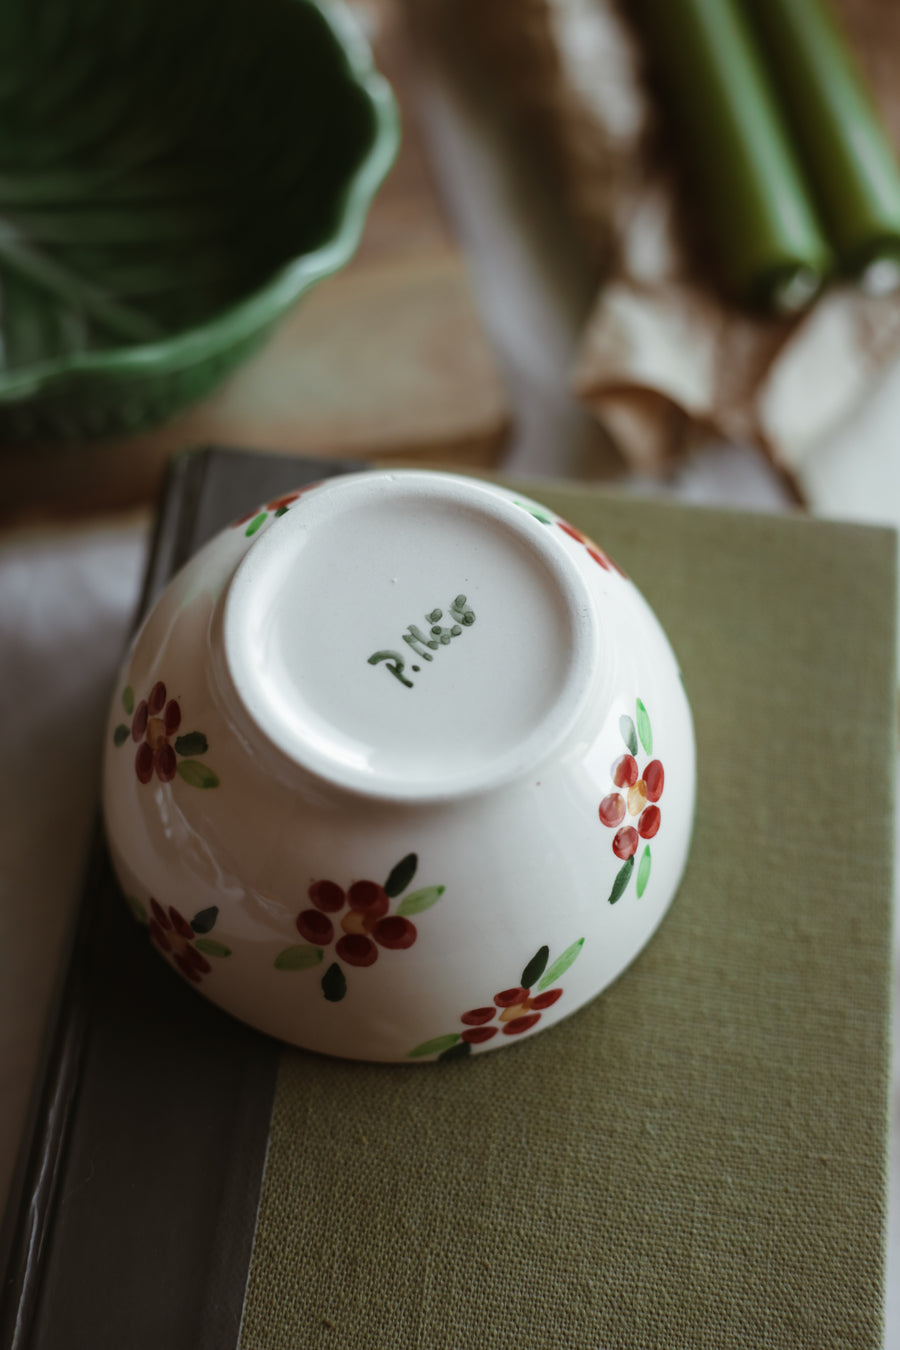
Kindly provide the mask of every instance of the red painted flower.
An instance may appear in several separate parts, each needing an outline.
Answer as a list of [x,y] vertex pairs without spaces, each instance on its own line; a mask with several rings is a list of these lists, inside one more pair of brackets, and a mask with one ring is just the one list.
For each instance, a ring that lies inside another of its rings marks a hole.
[[151,937],[155,944],[172,962],[185,977],[193,983],[198,983],[213,970],[207,956],[226,957],[232,953],[229,948],[205,936],[213,929],[218,913],[217,906],[199,912],[189,921],[172,905],[167,910],[152,896],[149,901],[151,913],[148,923]]
[[549,947],[541,947],[523,970],[520,984],[500,991],[494,995],[491,1004],[472,1008],[461,1015],[460,1021],[464,1028],[422,1043],[409,1053],[411,1059],[435,1055],[439,1058],[455,1058],[471,1054],[472,1047],[491,1041],[498,1033],[508,1036],[519,1036],[533,1029],[539,1023],[542,1013],[557,1002],[564,994],[561,986],[552,987],[579,955],[584,942],[582,937],[564,951],[548,968]]
[[301,495],[301,491],[297,490],[272,499],[266,503],[266,509],[278,515],[283,514],[294,501],[298,500]]
[[[530,989],[519,986],[494,994],[493,1006],[472,1009],[462,1015],[460,1019],[466,1029],[460,1033],[460,1039],[471,1044],[481,1044],[494,1037],[499,1031],[508,1036],[519,1035],[537,1025],[544,1010],[554,1004],[564,994],[561,987],[554,988],[532,995]],[[499,1024],[491,1024],[497,1016]]]
[[114,746],[120,747],[130,740],[137,745],[134,762],[136,776],[142,784],[149,784],[155,775],[161,783],[171,782],[177,773],[190,786],[201,788],[216,787],[219,782],[217,775],[196,757],[204,755],[208,748],[207,737],[201,732],[180,733],[182,714],[179,700],[168,697],[166,684],[157,680],[147,697],[135,705],[133,689],[127,685],[122,694],[122,705],[131,722],[117,725],[113,733]]
[[281,495],[270,500],[263,506],[249,512],[234,521],[232,527],[237,528],[242,525],[247,525],[245,535],[249,537],[255,534],[267,520],[270,514],[278,517],[286,513],[290,506],[301,497],[320,484],[317,482],[300,489]]
[[622,790],[608,794],[600,803],[599,816],[604,825],[617,831],[613,840],[613,851],[617,857],[624,860],[634,856],[641,839],[649,840],[657,834],[661,823],[661,811],[657,804],[663,792],[665,776],[661,760],[653,759],[640,771],[636,758],[627,752],[616,759],[611,771],[615,787]]
[[141,701],[135,709],[130,728],[131,738],[138,746],[135,758],[135,770],[140,783],[148,783],[155,773],[161,782],[169,782],[174,778],[177,766],[176,752],[170,741],[181,725],[182,716],[179,701],[167,698],[166,685],[161,681],[156,681],[147,699]]
[[314,906],[298,914],[296,921],[297,932],[309,942],[324,947],[331,945],[335,937],[335,924],[329,915],[343,912],[339,925],[344,935],[337,937],[336,954],[350,965],[369,966],[377,959],[379,946],[388,949],[410,948],[417,939],[417,930],[414,924],[402,914],[389,915],[390,896],[380,884],[366,880],[354,882],[346,893],[334,882],[324,880],[315,882],[309,887],[308,897]]
[[399,897],[412,881],[418,864],[417,855],[409,853],[394,867],[383,885],[370,880],[355,880],[346,891],[338,883],[325,879],[313,881],[306,894],[310,904],[297,915],[294,926],[307,945],[287,947],[275,959],[275,967],[282,970],[308,969],[323,962],[326,950],[333,945],[337,960],[328,967],[322,979],[323,994],[330,1001],[338,1001],[346,995],[346,978],[338,961],[353,967],[367,967],[375,964],[381,950],[406,950],[415,944],[419,932],[409,916],[420,914],[432,906],[444,892],[444,886],[425,887],[409,893],[401,900],[393,914],[389,912],[392,899]]
[[542,507],[522,501],[516,503],[543,525],[548,526],[555,524],[574,541],[585,548],[592,559],[605,570],[617,572],[622,578],[627,576],[613,559],[603,550],[598,547],[589,537],[565,520],[559,517],[555,518]]
[[563,519],[559,519],[557,523],[562,530],[570,537],[585,547],[590,557],[600,566],[608,571],[614,571],[623,577],[627,576],[618,565],[605,551],[601,549],[587,536],[582,532]]
[[[626,889],[635,865],[635,856],[643,839],[644,845],[637,876],[637,898],[642,896],[650,876],[652,860],[649,842],[658,834],[662,819],[659,803],[665,784],[665,773],[661,759],[652,758],[653,738],[649,715],[642,701],[637,698],[634,719],[627,715],[621,715],[619,726],[627,750],[612,763],[611,776],[616,790],[607,794],[599,804],[599,817],[603,825],[616,831],[612,841],[613,854],[624,863],[613,884],[609,900],[615,904]],[[641,747],[648,758],[641,767],[637,758]]]

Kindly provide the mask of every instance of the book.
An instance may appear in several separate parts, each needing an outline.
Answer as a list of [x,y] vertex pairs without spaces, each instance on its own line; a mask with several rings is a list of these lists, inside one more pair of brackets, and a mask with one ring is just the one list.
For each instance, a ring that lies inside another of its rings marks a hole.
[[[98,838],[17,1191],[5,1225],[6,1270],[0,1348],[285,1350],[289,1347],[567,1348],[881,1346],[885,1235],[895,679],[896,539],[889,530],[646,502],[571,484],[518,484],[596,539],[633,576],[671,635],[695,714],[699,759],[698,810],[689,868],[669,915],[639,959],[604,995],[555,1028],[500,1053],[436,1065],[369,1065],[338,1061],[275,1044],[210,1006],[158,960],[117,894]],[[144,601],[215,530],[259,501],[350,466],[209,449],[176,460],[163,502]]]

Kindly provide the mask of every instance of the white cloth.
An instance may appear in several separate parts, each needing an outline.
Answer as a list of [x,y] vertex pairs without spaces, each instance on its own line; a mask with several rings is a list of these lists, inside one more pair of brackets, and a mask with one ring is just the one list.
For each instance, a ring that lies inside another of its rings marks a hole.
[[24,1115],[47,1006],[56,975],[67,922],[80,893],[83,867],[97,808],[101,737],[109,694],[137,604],[148,541],[148,521],[11,536],[0,542],[0,843],[0,1117],[0,1205],[5,1197]]

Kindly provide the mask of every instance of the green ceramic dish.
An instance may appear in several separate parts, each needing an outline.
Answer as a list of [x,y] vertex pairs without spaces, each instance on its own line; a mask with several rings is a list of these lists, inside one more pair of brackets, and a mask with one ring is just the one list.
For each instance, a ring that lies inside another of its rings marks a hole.
[[335,0],[140,0],[124,6],[112,0],[12,0],[0,18],[0,438],[8,441],[84,439],[148,427],[207,392],[258,345],[298,297],[349,259],[358,242],[368,206],[396,153],[400,133],[394,101],[353,21]]

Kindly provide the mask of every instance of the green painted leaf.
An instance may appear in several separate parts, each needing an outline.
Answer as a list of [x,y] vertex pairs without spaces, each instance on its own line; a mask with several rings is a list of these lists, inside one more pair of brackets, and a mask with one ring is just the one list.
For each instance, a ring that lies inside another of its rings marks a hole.
[[466,1041],[460,1041],[458,1044],[443,1051],[438,1057],[439,1061],[443,1061],[461,1059],[467,1058],[471,1053],[471,1044]]
[[530,990],[543,973],[546,967],[549,955],[549,947],[545,945],[540,948],[523,970],[520,983],[523,988]]
[[629,751],[632,755],[636,755],[638,750],[638,745],[637,736],[634,723],[630,717],[626,715],[621,715],[619,724],[622,736]]
[[624,892],[627,886],[634,868],[634,857],[632,856],[623,865],[616,877],[608,899],[610,904],[615,904]]
[[256,533],[267,518],[268,512],[262,511],[255,516],[249,523],[245,531],[245,536],[250,537]]
[[125,899],[135,919],[139,922],[146,925],[148,922],[147,912],[142,902],[132,895],[125,894]]
[[321,985],[324,996],[326,1000],[334,1002],[340,1001],[345,997],[347,990],[346,978],[342,969],[337,963],[332,963],[322,978]]
[[205,754],[208,749],[207,737],[202,733],[194,731],[177,737],[174,744],[175,751],[180,756],[195,756]]
[[523,501],[516,501],[516,505],[520,506],[541,523],[545,525],[553,525],[553,518],[543,510],[535,507]]
[[323,956],[323,949],[314,946],[305,944],[286,948],[275,958],[274,965],[276,969],[293,971],[308,969],[321,963]]
[[393,898],[400,894],[411,882],[417,869],[418,859],[416,853],[409,853],[391,871],[384,885],[384,890],[389,897]]
[[199,951],[207,955],[220,958],[232,955],[230,948],[223,944],[208,938],[199,937],[195,940],[194,945]]
[[218,777],[209,767],[194,759],[185,759],[177,763],[177,771],[180,777],[190,786],[203,789],[216,787],[220,784]]
[[433,906],[445,891],[445,886],[433,886],[420,889],[410,893],[397,908],[396,913],[401,916],[408,916],[418,914]]
[[637,727],[641,742],[647,754],[652,754],[653,742],[651,724],[646,709],[641,700],[637,699],[636,705]]
[[538,984],[538,990],[542,991],[554,983],[574,962],[578,956],[586,940],[582,937],[565,950],[552,964]]
[[121,699],[123,708],[127,715],[133,715],[135,704],[133,688],[129,685],[123,689]]
[[120,747],[128,740],[130,733],[129,727],[124,724],[119,724],[115,729],[113,735],[113,742],[116,747]]
[[644,849],[638,869],[637,882],[637,895],[639,899],[643,894],[649,879],[651,871],[651,852],[650,847],[648,844]]
[[414,1058],[442,1053],[454,1046],[460,1041],[460,1033],[450,1033],[424,1042],[408,1053],[407,1057]]
[[207,934],[214,926],[218,916],[218,906],[210,906],[194,915],[190,921],[190,925],[194,932],[200,934]]

